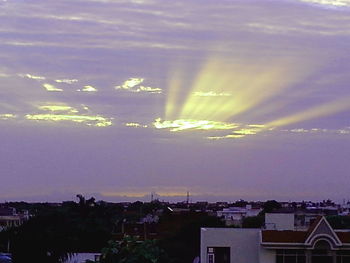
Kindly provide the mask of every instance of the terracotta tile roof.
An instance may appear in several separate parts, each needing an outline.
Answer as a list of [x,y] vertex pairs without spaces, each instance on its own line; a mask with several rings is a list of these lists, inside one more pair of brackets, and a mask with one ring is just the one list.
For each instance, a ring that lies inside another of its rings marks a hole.
[[[289,231],[291,230],[285,231],[267,230],[263,230],[262,233],[262,242],[281,243],[304,243],[307,238],[309,234],[308,231]],[[350,243],[350,232],[343,232],[335,231],[336,234],[342,243]]]
[[322,216],[317,216],[317,217],[313,223],[312,223],[307,231],[307,236],[309,236],[313,231],[321,220],[322,218]]
[[350,232],[336,232],[338,231],[335,232],[342,243],[350,243]]
[[262,242],[284,243],[304,243],[306,239],[307,235],[307,231],[294,231],[288,230],[284,231],[270,230],[263,230],[262,233]]

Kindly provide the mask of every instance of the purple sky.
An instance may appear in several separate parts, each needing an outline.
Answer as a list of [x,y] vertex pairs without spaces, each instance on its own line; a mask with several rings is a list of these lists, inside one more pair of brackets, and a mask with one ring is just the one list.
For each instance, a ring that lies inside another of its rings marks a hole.
[[293,200],[348,199],[350,175],[350,0],[86,0],[0,0],[0,176],[0,200],[53,201],[70,200],[80,193],[100,199],[117,201],[141,199],[148,200],[152,191],[165,200],[183,200],[189,190],[193,201],[208,200],[264,199]]

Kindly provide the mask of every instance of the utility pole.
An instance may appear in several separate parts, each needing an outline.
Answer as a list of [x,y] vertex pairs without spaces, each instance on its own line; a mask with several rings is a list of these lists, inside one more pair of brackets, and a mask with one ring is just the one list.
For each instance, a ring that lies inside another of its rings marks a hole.
[[187,200],[186,198],[187,207],[189,207],[189,199],[190,195],[188,190],[187,192]]

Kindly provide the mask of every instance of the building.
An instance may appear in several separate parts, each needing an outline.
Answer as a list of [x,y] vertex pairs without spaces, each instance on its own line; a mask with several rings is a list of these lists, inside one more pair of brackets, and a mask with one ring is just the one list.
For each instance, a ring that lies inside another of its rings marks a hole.
[[99,253],[75,253],[69,257],[64,263],[87,263],[85,262],[90,261],[99,262],[100,260],[101,254]]
[[292,228],[295,223],[288,219],[290,225],[282,223],[285,216],[282,214],[280,218],[276,214],[268,220],[276,219],[276,228],[262,229],[212,228],[201,228],[201,263],[346,263],[350,262],[350,234],[349,230],[335,230],[330,226],[325,217],[318,217],[308,229],[304,231],[298,231]]
[[9,228],[14,227],[20,226],[23,222],[29,219],[29,215],[28,211],[24,211],[21,213],[17,213],[16,209],[11,207],[0,207],[0,231],[2,231]]
[[261,208],[252,208],[252,205],[247,205],[244,207],[235,207],[223,208],[223,210],[217,211],[217,216],[224,219],[227,226],[232,225],[234,225],[241,226],[244,218],[249,217],[257,216],[262,210]]

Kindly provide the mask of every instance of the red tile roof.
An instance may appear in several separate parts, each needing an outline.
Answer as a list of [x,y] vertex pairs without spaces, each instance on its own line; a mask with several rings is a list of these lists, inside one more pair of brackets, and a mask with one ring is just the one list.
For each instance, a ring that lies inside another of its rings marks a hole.
[[289,230],[285,231],[269,230],[263,230],[262,233],[262,242],[273,243],[304,243],[306,239],[307,235],[307,231],[293,231]]
[[339,232],[335,231],[335,232],[342,243],[350,243],[350,232]]
[[[288,230],[284,231],[272,230],[263,230],[262,233],[262,242],[265,243],[305,243],[305,242],[309,236],[314,230],[322,219],[322,216],[318,216],[314,222],[311,225],[307,231],[294,231]],[[335,231],[335,233],[338,237],[341,242],[344,243],[350,243],[350,232]]]
[[318,224],[322,219],[322,216],[317,216],[317,217],[313,223],[312,223],[307,231],[307,236],[309,236],[314,230]]
[[[289,230],[285,231],[271,230],[262,230],[262,242],[265,243],[304,243],[317,226],[323,217],[319,216],[311,225],[307,231],[293,231]],[[350,243],[350,232],[346,232],[336,231],[335,232],[339,239],[342,243]]]

